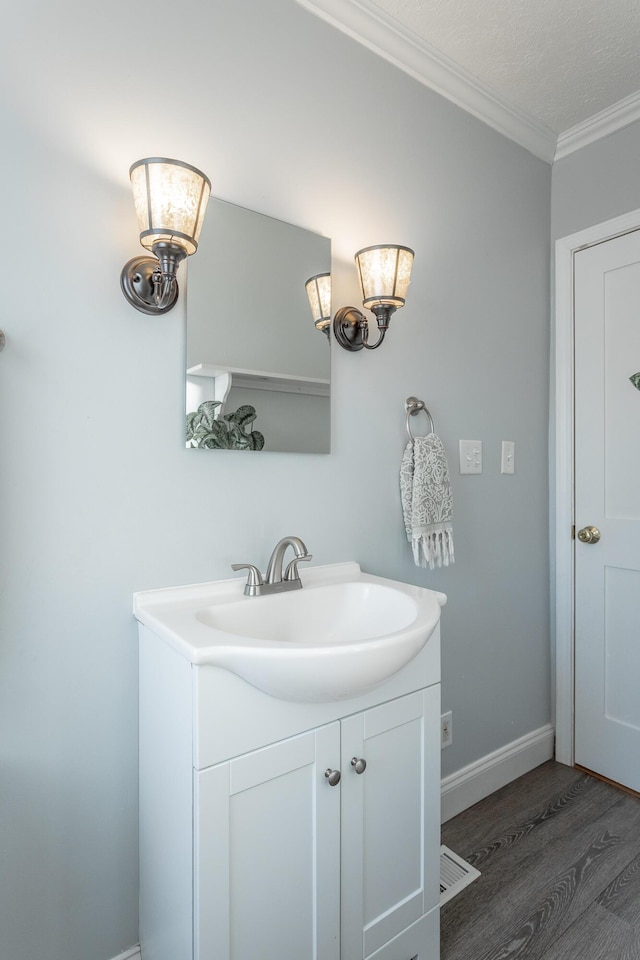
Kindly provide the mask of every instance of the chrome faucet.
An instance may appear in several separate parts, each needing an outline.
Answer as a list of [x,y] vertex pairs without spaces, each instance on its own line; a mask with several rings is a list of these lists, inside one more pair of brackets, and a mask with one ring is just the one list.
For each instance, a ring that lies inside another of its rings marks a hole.
[[[299,576],[298,563],[312,559],[303,541],[299,537],[291,536],[282,539],[277,543],[269,560],[265,580],[256,565],[250,564],[231,564],[233,570],[248,569],[248,578],[244,590],[245,596],[257,596],[297,589],[303,587]],[[286,550],[291,545],[296,556],[287,565],[283,577],[283,563]]]

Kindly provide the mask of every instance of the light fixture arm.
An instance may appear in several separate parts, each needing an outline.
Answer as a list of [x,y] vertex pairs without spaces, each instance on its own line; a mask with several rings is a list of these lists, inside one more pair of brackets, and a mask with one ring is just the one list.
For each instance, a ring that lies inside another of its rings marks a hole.
[[152,277],[154,292],[154,301],[156,306],[161,309],[169,304],[172,300],[173,295],[177,286],[177,280],[175,276],[164,273],[161,267],[157,267],[153,272]]
[[164,272],[159,259],[141,256],[133,258],[126,263],[121,272],[120,281],[122,291],[127,300],[139,311],[148,315],[161,315],[172,309],[178,298],[179,291],[175,271]]
[[153,245],[152,251],[157,259],[149,257],[136,257],[126,263],[121,274],[121,287],[125,296],[136,309],[149,315],[157,315],[165,313],[172,309],[178,299],[179,291],[177,280],[177,271],[180,263],[187,255],[183,247],[175,242],[161,241]]
[[371,310],[375,314],[379,332],[379,338],[373,343],[369,343],[369,323],[366,315],[353,306],[341,307],[336,313],[333,320],[333,327],[334,335],[340,346],[350,351],[357,351],[363,349],[373,350],[378,348],[382,343],[389,327],[390,317],[395,310],[394,306],[376,304]]

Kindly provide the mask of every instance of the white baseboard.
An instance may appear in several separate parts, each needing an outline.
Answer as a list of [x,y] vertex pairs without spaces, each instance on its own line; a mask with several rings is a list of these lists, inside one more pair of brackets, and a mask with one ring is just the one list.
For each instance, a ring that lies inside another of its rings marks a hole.
[[117,956],[112,960],[141,960],[141,954],[139,945],[136,946],[125,951]]
[[444,778],[441,783],[441,822],[445,822],[507,784],[533,769],[552,757],[554,752],[554,727],[549,724],[520,738]]

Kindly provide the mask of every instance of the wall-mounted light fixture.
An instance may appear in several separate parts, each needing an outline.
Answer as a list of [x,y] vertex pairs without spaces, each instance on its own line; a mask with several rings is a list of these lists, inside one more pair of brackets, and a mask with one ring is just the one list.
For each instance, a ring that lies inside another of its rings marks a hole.
[[[403,245],[374,245],[358,251],[355,256],[363,299],[363,306],[374,313],[380,334],[375,343],[369,344],[369,326],[367,317],[357,308],[350,306],[342,307],[336,312],[332,323],[334,334],[340,346],[348,350],[375,349],[383,342],[392,314],[404,305],[410,280],[414,256],[414,251]],[[320,274],[307,281],[306,288],[315,325],[328,335],[331,318],[331,274]]]
[[128,261],[121,273],[121,287],[125,296],[135,308],[146,314],[157,315],[170,311],[178,299],[177,269],[182,260],[196,251],[211,187],[209,179],[198,169],[181,161],[163,158],[146,158],[133,164],[129,170],[140,231],[140,243],[147,250],[154,254],[154,258],[141,256]]

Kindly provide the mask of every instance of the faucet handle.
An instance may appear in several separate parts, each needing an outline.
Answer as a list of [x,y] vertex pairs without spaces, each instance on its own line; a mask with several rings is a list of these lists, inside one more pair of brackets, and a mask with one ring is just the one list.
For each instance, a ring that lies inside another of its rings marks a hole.
[[241,564],[232,564],[231,566],[234,571],[245,569],[249,570],[247,581],[244,592],[248,596],[254,596],[259,592],[259,588],[263,586],[263,579],[259,569],[254,564]]
[[312,559],[312,555],[307,554],[304,556],[296,557],[287,565],[284,577],[285,581],[299,580],[299,573],[297,566],[299,562],[308,561]]

